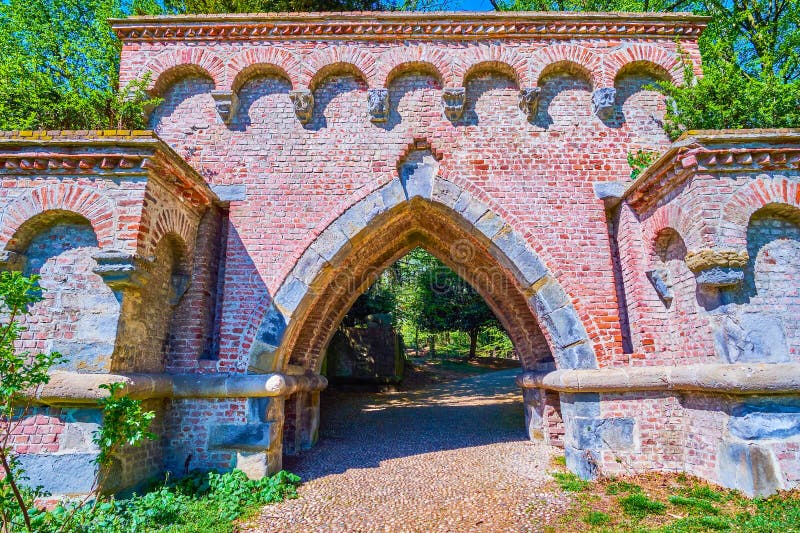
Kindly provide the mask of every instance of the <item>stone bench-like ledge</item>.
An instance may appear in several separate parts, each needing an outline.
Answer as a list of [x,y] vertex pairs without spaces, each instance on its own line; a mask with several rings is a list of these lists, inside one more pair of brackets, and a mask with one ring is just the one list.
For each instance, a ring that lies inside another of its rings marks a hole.
[[800,363],[782,363],[778,364],[699,364],[676,367],[668,366],[634,367],[574,370],[558,370],[550,372],[525,372],[516,378],[517,384],[524,389],[536,388],[567,392],[622,392],[645,391],[693,391],[744,395],[765,393],[774,394],[795,394],[800,392]]
[[327,379],[320,375],[287,375],[278,373],[264,374],[242,374],[214,375],[192,374],[175,375],[169,374],[93,374],[63,371],[55,371],[51,373],[50,381],[28,397],[36,404],[50,405],[92,404],[109,395],[107,391],[99,388],[100,384],[107,384],[119,382],[124,384],[123,393],[135,399],[180,398],[239,398],[287,396],[296,392],[320,391],[327,386]]

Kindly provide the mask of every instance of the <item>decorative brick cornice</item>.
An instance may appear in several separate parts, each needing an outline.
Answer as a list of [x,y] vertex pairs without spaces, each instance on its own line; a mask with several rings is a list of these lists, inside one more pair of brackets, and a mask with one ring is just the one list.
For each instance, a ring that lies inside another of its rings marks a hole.
[[628,188],[622,196],[639,214],[651,208],[677,188],[686,180],[697,172],[728,173],[739,173],[769,171],[800,171],[800,129],[757,129],[753,130],[710,130],[686,132],[671,146],[669,150],[640,175]]
[[307,39],[337,39],[382,40],[388,38],[440,39],[455,38],[558,38],[612,36],[623,36],[653,38],[687,38],[696,39],[706,26],[708,18],[685,13],[578,13],[556,12],[442,12],[435,13],[389,12],[346,12],[342,13],[284,13],[133,17],[126,19],[112,19],[111,24],[118,37],[124,41],[175,41]]
[[36,175],[45,172],[49,175],[97,175],[123,179],[127,177],[142,176],[158,181],[192,207],[197,208],[210,204],[216,197],[200,175],[177,154],[151,131],[111,130],[92,131],[0,131],[0,177],[15,177]]

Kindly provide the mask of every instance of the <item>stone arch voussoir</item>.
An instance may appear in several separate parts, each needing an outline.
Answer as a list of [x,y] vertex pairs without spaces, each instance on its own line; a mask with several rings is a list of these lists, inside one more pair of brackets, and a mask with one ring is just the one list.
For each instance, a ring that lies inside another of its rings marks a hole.
[[612,87],[617,76],[623,68],[630,65],[639,64],[654,67],[667,75],[670,81],[676,84],[683,84],[684,80],[683,66],[679,56],[666,50],[662,47],[644,44],[631,44],[604,57],[602,72],[602,87]]
[[175,50],[165,51],[153,58],[144,68],[139,77],[148,73],[152,74],[147,90],[155,94],[163,94],[168,87],[180,79],[189,75],[195,74],[207,76],[213,80],[216,90],[224,90],[230,85],[226,81],[226,66],[224,61],[218,56],[206,48],[182,48]]
[[376,59],[370,52],[355,47],[343,46],[334,46],[316,50],[308,55],[303,62],[302,72],[299,78],[299,87],[314,90],[316,85],[329,75],[341,67],[344,71],[349,70],[357,72],[365,80],[369,87],[377,87],[376,82],[378,67]]
[[289,80],[295,90],[300,87],[300,77],[302,68],[300,60],[293,54],[285,50],[273,47],[266,48],[250,48],[233,56],[226,64],[226,79],[231,91],[236,92],[248,81],[254,77],[264,73],[277,73]]
[[87,219],[91,224],[96,235],[99,248],[113,247],[116,241],[115,203],[101,191],[93,188],[79,185],[54,184],[40,187],[29,191],[9,204],[3,214],[0,224],[0,242],[5,249],[13,249],[17,247],[16,239],[18,230],[28,221],[41,214],[50,211],[64,211],[76,213]]
[[[242,346],[257,345],[251,337],[265,328],[267,310],[278,313],[288,332],[293,327],[307,331],[336,327],[335,319],[331,318],[327,323],[300,326],[309,300],[317,294],[318,280],[331,273],[344,256],[358,248],[364,234],[384,215],[418,202],[445,210],[485,245],[493,260],[507,269],[518,294],[523,294],[526,312],[543,334],[559,368],[597,368],[595,351],[584,326],[584,320],[574,307],[570,298],[544,263],[528,244],[525,239],[482,201],[471,193],[440,177],[434,177],[427,183],[412,189],[395,179],[360,200],[325,228],[299,258],[270,301],[261,302],[244,331]],[[284,337],[274,364],[276,369],[287,366],[297,345]],[[523,363],[532,368],[532,363],[523,359]]]
[[599,56],[587,48],[578,45],[556,44],[539,50],[530,58],[531,70],[530,78],[534,84],[538,85],[543,75],[561,65],[573,65],[586,73],[594,89],[600,88],[603,81],[602,74],[603,62]]
[[719,245],[726,248],[746,250],[747,240],[747,229],[752,215],[757,211],[771,204],[784,205],[800,209],[800,183],[781,177],[770,179],[760,178],[742,186],[734,192],[722,208],[716,237]]

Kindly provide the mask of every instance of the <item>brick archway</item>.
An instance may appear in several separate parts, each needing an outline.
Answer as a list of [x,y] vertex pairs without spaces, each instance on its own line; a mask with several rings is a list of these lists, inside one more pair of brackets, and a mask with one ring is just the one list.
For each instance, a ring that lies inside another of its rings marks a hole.
[[[546,266],[520,235],[481,202],[449,181],[439,178],[429,178],[421,184],[395,179],[354,205],[324,231],[298,260],[269,305],[261,306],[260,321],[251,350],[250,365],[265,370],[285,370],[290,366],[318,373],[328,343],[340,321],[360,294],[390,265],[416,247],[424,248],[444,262],[475,288],[493,310],[511,337],[524,368],[533,369],[541,362],[554,358],[559,368],[597,368],[596,356],[582,322],[567,296]],[[275,349],[265,356],[262,340],[268,337]]]

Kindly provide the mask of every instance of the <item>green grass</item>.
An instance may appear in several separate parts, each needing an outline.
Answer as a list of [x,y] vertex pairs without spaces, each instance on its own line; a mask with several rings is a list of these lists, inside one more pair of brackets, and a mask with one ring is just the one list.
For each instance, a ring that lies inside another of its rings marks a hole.
[[580,479],[574,474],[569,472],[565,473],[561,472],[553,472],[551,474],[560,488],[565,491],[570,492],[581,492],[587,489],[591,486],[590,482]]
[[611,522],[611,517],[606,513],[598,511],[591,511],[585,514],[582,520],[587,524],[595,526],[601,526],[607,524]]
[[633,494],[642,492],[642,488],[635,484],[630,483],[623,481],[615,481],[608,484],[605,491],[607,495],[615,495],[623,493]]
[[720,509],[715,506],[710,502],[706,500],[693,497],[687,497],[675,495],[669,498],[669,502],[673,505],[684,508],[690,512],[701,513],[713,515],[716,515],[720,513]]
[[643,493],[635,493],[618,499],[618,502],[626,515],[635,518],[643,518],[648,515],[653,514],[663,514],[666,509],[666,505],[658,501],[653,500]]

